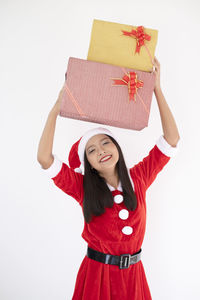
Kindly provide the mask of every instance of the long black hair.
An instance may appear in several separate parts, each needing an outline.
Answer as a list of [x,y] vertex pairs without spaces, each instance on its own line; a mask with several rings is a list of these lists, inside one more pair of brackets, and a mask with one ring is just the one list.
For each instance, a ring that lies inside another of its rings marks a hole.
[[[114,200],[111,192],[109,188],[106,183],[106,180],[102,177],[101,177],[96,169],[91,169],[91,165],[88,161],[85,150],[84,155],[84,163],[85,173],[83,177],[84,196],[83,205],[83,212],[86,223],[89,223],[91,220],[93,215],[98,216],[105,212],[105,207],[111,208],[114,204]],[[130,180],[127,167],[120,147],[116,140],[112,136],[107,135],[113,142],[116,146],[118,150],[119,155],[119,159],[115,166],[117,170],[119,178],[121,182],[123,193],[124,201],[124,205],[130,210],[135,210],[137,206],[137,199]]]

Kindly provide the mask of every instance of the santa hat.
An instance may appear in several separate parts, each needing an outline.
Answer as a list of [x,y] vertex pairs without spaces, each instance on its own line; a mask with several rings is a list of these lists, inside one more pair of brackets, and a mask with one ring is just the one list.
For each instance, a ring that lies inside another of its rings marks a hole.
[[89,139],[95,135],[100,134],[104,134],[108,135],[112,137],[116,140],[116,138],[111,131],[105,128],[101,127],[97,127],[86,132],[77,142],[73,144],[69,153],[68,159],[70,167],[74,169],[75,172],[80,173],[84,175],[84,155],[85,147]]

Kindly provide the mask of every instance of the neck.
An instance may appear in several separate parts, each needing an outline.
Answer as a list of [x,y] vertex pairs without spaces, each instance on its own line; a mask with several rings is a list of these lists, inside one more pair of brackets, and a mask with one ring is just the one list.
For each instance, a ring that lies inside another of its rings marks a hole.
[[116,190],[119,184],[119,178],[118,173],[116,169],[116,168],[112,170],[107,170],[103,172],[100,172],[99,175],[105,179],[107,183],[116,188]]

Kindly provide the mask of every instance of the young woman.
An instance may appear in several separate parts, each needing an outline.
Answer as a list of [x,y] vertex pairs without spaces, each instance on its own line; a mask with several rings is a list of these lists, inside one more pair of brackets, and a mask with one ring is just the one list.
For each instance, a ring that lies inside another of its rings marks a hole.
[[56,120],[60,110],[61,91],[55,105],[49,114],[39,145],[37,158],[45,173],[52,179],[56,186],[75,199],[81,206],[84,217],[84,227],[82,236],[88,244],[87,252],[79,268],[72,300],[148,300],[152,299],[141,259],[141,248],[145,233],[146,219],[146,191],[158,174],[168,162],[172,156],[175,156],[178,149],[179,134],[172,114],[166,102],[160,86],[160,63],[154,58],[156,80],[154,92],[158,103],[164,134],[160,136],[155,145],[144,159],[129,169],[126,166],[122,152],[116,138],[107,128],[100,127],[87,131],[72,147],[69,154],[69,166],[60,160],[52,151],[53,142]]

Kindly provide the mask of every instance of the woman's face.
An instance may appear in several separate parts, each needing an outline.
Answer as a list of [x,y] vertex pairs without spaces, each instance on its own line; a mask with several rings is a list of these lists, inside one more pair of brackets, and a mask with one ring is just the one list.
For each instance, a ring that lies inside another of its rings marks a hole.
[[[90,138],[85,147],[86,153],[87,158],[91,166],[97,170],[99,172],[106,171],[114,169],[117,162],[118,162],[119,156],[118,150],[116,146],[108,136],[104,134],[98,134]],[[106,159],[109,157],[105,157],[105,162],[100,160],[106,155],[111,156],[107,161]]]

